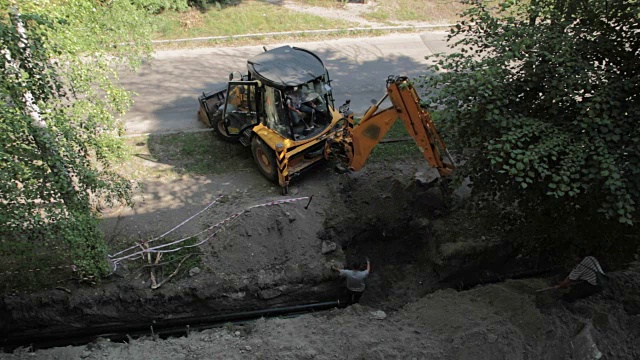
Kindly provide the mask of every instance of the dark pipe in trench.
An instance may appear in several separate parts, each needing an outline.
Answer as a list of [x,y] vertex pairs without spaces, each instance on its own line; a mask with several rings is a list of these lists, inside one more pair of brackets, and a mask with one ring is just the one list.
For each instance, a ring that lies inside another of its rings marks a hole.
[[186,335],[191,330],[202,330],[215,327],[229,322],[238,323],[263,317],[288,316],[303,314],[330,309],[340,306],[340,301],[330,301],[324,302],[298,305],[209,316],[190,317],[164,320],[156,320],[151,323],[136,324],[116,323],[81,328],[45,331],[26,331],[9,335],[0,343],[0,347],[6,352],[12,351],[19,347],[29,346],[35,349],[41,349],[59,346],[76,345],[83,345],[94,341],[98,338],[106,338],[112,341],[123,341],[133,338],[148,335],[156,335],[160,337],[179,336]]

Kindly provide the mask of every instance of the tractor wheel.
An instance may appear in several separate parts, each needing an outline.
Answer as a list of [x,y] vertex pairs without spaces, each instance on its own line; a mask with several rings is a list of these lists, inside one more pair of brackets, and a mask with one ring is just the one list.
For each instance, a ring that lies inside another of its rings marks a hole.
[[258,166],[258,170],[268,179],[276,184],[278,181],[278,175],[276,159],[275,152],[265,144],[259,136],[254,136],[252,140],[251,145],[252,152],[254,159]]
[[213,115],[213,122],[212,127],[218,138],[226,142],[232,143],[239,142],[238,137],[230,136],[227,132],[225,128],[223,119],[222,112],[218,112]]

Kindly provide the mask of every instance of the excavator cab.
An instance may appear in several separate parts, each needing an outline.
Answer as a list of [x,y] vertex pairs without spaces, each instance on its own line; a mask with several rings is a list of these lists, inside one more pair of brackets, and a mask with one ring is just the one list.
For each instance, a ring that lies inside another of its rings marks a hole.
[[200,108],[197,115],[201,121],[214,129],[220,139],[230,142],[239,142],[245,146],[250,147],[259,170],[264,176],[280,185],[286,194],[289,180],[323,159],[324,143],[341,118],[340,113],[334,109],[334,100],[328,71],[319,57],[306,49],[287,46],[281,46],[257,55],[247,61],[247,73],[236,76],[237,72],[231,73],[227,87],[199,96]]
[[[311,82],[301,86],[289,87],[281,89],[265,86],[264,101],[264,108],[266,117],[265,125],[270,129],[275,131],[284,138],[292,140],[303,140],[314,136],[314,134],[323,130],[331,121],[333,117],[324,95],[327,94],[320,92],[316,92],[315,85]],[[291,109],[292,106],[297,109],[303,108],[306,111],[296,111]]]

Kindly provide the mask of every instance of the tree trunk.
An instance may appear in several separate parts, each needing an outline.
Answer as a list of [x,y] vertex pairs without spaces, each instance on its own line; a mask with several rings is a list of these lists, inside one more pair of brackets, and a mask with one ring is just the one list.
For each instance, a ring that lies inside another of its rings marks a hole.
[[14,78],[23,90],[21,99],[24,106],[24,112],[31,120],[31,125],[33,129],[31,133],[40,152],[44,161],[57,178],[63,179],[65,184],[64,188],[60,190],[62,198],[67,206],[74,209],[89,209],[88,203],[84,202],[79,195],[72,176],[62,161],[55,161],[61,158],[59,152],[56,148],[54,139],[51,135],[48,125],[42,116],[39,108],[28,86],[22,77],[20,70],[20,65],[28,69],[33,68],[32,63],[32,58],[26,31],[21,15],[17,7],[13,6],[11,10],[12,15],[11,18],[20,39],[19,45],[23,50],[23,55],[21,59],[13,59],[10,50],[6,49],[5,55],[8,65],[15,70]]

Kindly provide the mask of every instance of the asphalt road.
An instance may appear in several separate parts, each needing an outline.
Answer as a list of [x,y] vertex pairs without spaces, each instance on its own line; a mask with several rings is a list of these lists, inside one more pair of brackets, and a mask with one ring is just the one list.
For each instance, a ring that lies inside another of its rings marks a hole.
[[[197,96],[225,83],[231,71],[240,71],[246,74],[246,60],[263,51],[261,46],[245,46],[189,49],[158,51],[150,64],[145,64],[138,73],[121,73],[121,83],[126,89],[136,93],[133,106],[123,119],[129,134],[170,132],[203,129],[204,125],[198,122],[196,114],[198,107]],[[447,51],[444,32],[428,32],[420,34],[399,34],[380,37],[356,38],[311,42],[272,44],[269,48],[285,45],[302,47],[313,51],[321,57],[329,71],[337,107],[347,98],[351,99],[351,110],[358,114],[364,113],[374,100],[384,96],[385,82],[388,75],[401,75],[415,77],[425,73],[427,61],[423,57],[434,53]]]

